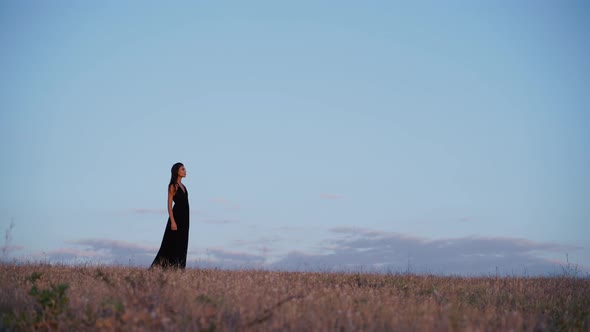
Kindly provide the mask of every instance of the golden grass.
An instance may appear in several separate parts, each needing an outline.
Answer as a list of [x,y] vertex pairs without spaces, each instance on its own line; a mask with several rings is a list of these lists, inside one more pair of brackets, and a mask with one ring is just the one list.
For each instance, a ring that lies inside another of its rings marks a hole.
[[133,331],[155,330],[178,331],[445,331],[465,330],[470,331],[590,331],[590,279],[566,277],[537,278],[505,277],[479,277],[475,278],[417,275],[397,275],[342,273],[313,273],[245,270],[239,271],[190,269],[183,271],[149,271],[139,268],[104,266],[71,267],[65,266],[0,264],[0,330]]

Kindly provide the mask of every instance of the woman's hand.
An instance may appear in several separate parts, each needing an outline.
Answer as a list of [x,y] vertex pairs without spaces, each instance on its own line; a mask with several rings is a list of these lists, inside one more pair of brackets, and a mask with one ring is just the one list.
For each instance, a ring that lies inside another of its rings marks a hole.
[[167,203],[168,207],[168,211],[171,224],[171,228],[172,232],[177,230],[177,225],[174,219],[173,206],[172,207],[173,199],[173,198],[176,192],[176,188],[173,184],[169,185],[168,194],[168,199]]

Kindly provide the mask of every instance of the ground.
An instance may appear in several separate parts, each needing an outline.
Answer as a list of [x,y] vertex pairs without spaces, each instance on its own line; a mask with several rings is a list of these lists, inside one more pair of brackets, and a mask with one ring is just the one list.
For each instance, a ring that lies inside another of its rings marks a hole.
[[565,275],[539,278],[527,277],[468,277],[401,274],[311,273],[278,271],[194,269],[165,271],[140,268],[108,266],[64,266],[32,264],[0,264],[0,330],[145,331],[228,331],[245,330],[268,331],[499,331],[590,331],[590,278]]

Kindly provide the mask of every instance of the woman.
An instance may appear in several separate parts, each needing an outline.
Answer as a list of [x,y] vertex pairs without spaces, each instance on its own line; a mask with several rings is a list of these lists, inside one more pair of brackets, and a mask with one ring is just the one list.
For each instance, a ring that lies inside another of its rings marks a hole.
[[[165,269],[170,267],[184,269],[186,266],[186,261],[188,244],[189,224],[189,212],[188,193],[186,188],[181,181],[186,175],[186,169],[182,163],[177,163],[172,166],[170,182],[168,188],[168,200],[167,204],[169,217],[164,234],[161,246],[150,268],[157,266]],[[171,204],[174,200],[174,206]]]

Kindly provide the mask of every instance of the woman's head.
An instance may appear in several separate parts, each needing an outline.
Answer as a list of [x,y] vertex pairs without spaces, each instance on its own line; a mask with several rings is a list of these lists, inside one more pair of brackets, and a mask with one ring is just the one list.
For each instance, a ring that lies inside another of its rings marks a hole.
[[183,164],[179,162],[173,165],[171,169],[171,177],[170,184],[174,184],[177,183],[179,178],[182,178],[186,176],[186,170]]

